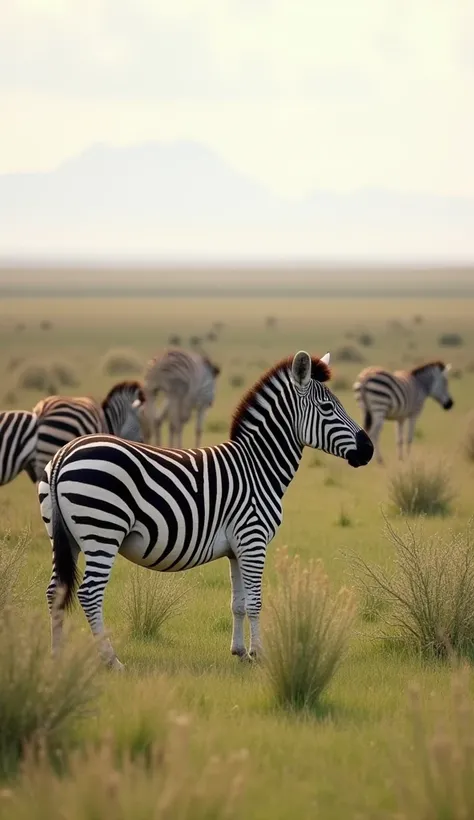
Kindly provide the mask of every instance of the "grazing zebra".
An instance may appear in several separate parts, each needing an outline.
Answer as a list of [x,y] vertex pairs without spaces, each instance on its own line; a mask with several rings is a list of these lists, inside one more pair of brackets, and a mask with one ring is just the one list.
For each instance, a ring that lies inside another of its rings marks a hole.
[[[142,420],[145,439],[152,444],[153,431],[157,447],[161,445],[161,425],[168,415],[170,428],[170,447],[181,447],[183,426],[189,421],[192,411],[196,408],[196,430],[195,447],[200,448],[205,414],[214,401],[215,391],[215,381],[221,370],[205,356],[199,353],[170,348],[161,355],[151,360],[147,367],[144,379],[146,402],[142,412]],[[162,408],[156,414],[154,404],[159,392],[165,392],[165,400]]]
[[431,395],[445,410],[449,410],[454,404],[449,392],[447,378],[450,366],[440,361],[434,361],[416,367],[410,371],[402,370],[393,373],[378,367],[368,367],[361,372],[353,386],[356,399],[364,414],[364,428],[374,443],[376,458],[379,463],[383,463],[378,441],[385,420],[395,420],[397,424],[397,441],[399,458],[403,459],[403,435],[405,422],[407,422],[407,456],[413,440],[416,421],[423,408],[426,398]]
[[[85,556],[85,573],[77,594],[93,633],[101,637],[101,651],[106,662],[117,669],[122,667],[104,634],[103,613],[104,592],[117,553],[140,566],[160,571],[182,571],[226,556],[229,560],[232,591],[233,634],[230,652],[241,657],[252,657],[258,653],[262,579],[266,550],[282,521],[282,499],[299,466],[305,446],[317,448],[345,459],[353,468],[368,464],[373,454],[373,445],[366,433],[348,416],[340,402],[324,384],[330,378],[329,354],[318,360],[302,351],[271,368],[244,397],[234,415],[229,439],[221,444],[200,449],[161,449],[105,436],[93,436],[72,442],[60,450],[47,467],[38,488],[42,517],[53,546],[53,568],[47,596],[51,614],[53,653],[57,650],[61,637],[65,610],[72,602],[77,584],[77,560],[81,549]],[[247,614],[250,624],[250,645],[248,655],[244,643],[244,618]]]
[[12,481],[23,469],[33,481],[36,482],[36,470],[37,426],[38,420],[34,413],[20,410],[0,411],[0,485],[4,485]]
[[141,423],[138,412],[145,399],[143,388],[138,381],[124,381],[114,386],[101,404],[89,397],[51,396],[42,400],[32,409],[38,420],[38,439],[36,455],[36,474],[38,479],[42,476],[45,466],[59,449],[73,439],[82,436],[92,434],[107,433],[136,441],[142,441]]

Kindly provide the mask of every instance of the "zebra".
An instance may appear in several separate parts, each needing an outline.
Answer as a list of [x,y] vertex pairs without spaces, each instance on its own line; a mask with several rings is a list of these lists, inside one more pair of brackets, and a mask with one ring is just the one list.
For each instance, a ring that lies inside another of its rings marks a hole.
[[[205,413],[212,404],[215,396],[215,381],[221,369],[205,355],[194,351],[188,351],[177,348],[168,348],[163,354],[152,359],[147,366],[144,379],[144,386],[146,401],[141,413],[144,437],[151,444],[153,437],[156,445],[161,445],[161,425],[168,415],[170,430],[170,446],[180,448],[182,444],[182,432],[184,425],[188,422],[194,407],[196,411],[195,447],[199,449],[201,442]],[[154,404],[157,396],[161,391],[165,393],[164,406],[155,414]]]
[[[97,435],[73,441],[58,452],[46,469],[38,488],[41,513],[53,550],[53,569],[47,593],[52,625],[52,649],[55,654],[60,646],[65,610],[71,606],[78,583],[77,562],[80,551],[85,555],[85,572],[77,594],[94,636],[98,636],[101,654],[107,664],[117,669],[123,668],[104,632],[103,615],[104,592],[117,554],[147,569],[169,572],[188,570],[225,556],[229,558],[233,623],[231,653],[247,660],[257,656],[260,649],[259,621],[263,570],[267,547],[282,522],[282,497],[298,469],[305,446],[320,449],[346,460],[354,468],[368,464],[374,454],[371,439],[349,415],[325,383],[330,378],[329,353],[318,360],[302,350],[268,370],[242,400],[234,414],[228,441],[199,449],[164,449]],[[248,653],[244,641],[244,619],[247,615],[251,627]]]
[[36,452],[38,436],[38,419],[34,413],[22,410],[0,411],[0,486],[5,485],[15,479],[20,472],[25,471],[32,481],[36,483]]
[[141,384],[137,381],[124,381],[113,386],[101,404],[91,397],[50,396],[38,402],[33,411],[38,420],[36,459],[36,471],[37,481],[41,477],[46,465],[60,448],[73,439],[84,435],[106,433],[137,441],[143,441],[139,413],[139,409],[145,401],[145,395]]
[[405,422],[407,422],[406,452],[408,457],[413,439],[416,421],[422,411],[426,397],[431,396],[446,410],[452,409],[454,403],[449,392],[447,378],[451,365],[438,361],[432,361],[416,367],[411,370],[400,370],[393,373],[379,367],[370,367],[363,370],[359,375],[353,386],[356,399],[364,414],[364,428],[374,443],[376,458],[379,464],[384,464],[378,441],[385,420],[395,420],[397,424],[397,442],[399,459],[403,459],[403,438]]

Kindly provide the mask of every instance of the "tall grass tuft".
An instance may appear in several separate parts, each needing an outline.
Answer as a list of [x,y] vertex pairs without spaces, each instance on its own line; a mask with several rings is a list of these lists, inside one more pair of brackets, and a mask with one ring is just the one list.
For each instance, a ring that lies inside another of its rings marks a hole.
[[471,415],[468,420],[463,442],[464,448],[464,454],[467,460],[474,463],[474,415]]
[[443,516],[449,514],[454,495],[445,466],[441,465],[431,465],[420,462],[411,462],[390,478],[389,493],[391,502],[401,513],[412,516],[422,515],[435,516]]
[[463,820],[474,817],[474,711],[472,695],[469,689],[469,673],[467,669],[459,669],[452,676],[450,698],[444,698],[437,714],[428,716],[420,688],[414,685],[410,691],[410,720],[412,732],[412,744],[408,753],[404,750],[403,758],[396,762],[396,790],[400,812],[397,816],[404,820],[422,820],[426,818],[437,820]]
[[14,773],[22,757],[26,745],[42,743],[48,753],[55,754],[70,744],[77,721],[90,709],[91,701],[97,692],[94,680],[98,665],[97,652],[88,644],[85,648],[72,641],[58,660],[51,658],[48,636],[38,629],[38,618],[32,616],[25,618],[24,612],[11,609],[4,609],[0,623],[0,780]]
[[359,555],[352,555],[352,562],[366,595],[374,597],[379,603],[379,617],[384,625],[382,636],[397,639],[401,646],[414,646],[423,656],[445,659],[453,656],[474,658],[474,542],[471,524],[464,532],[439,536],[426,536],[420,523],[416,529],[406,522],[406,535],[400,535],[386,520],[386,534],[395,552],[392,571],[370,565]]
[[128,618],[130,630],[133,637],[148,640],[158,638],[163,626],[167,621],[181,613],[184,609],[185,600],[189,593],[190,588],[182,577],[178,577],[173,573],[168,574],[149,570],[136,566],[132,574],[126,598],[126,613]]
[[333,597],[330,592],[328,577],[320,560],[302,567],[298,556],[291,559],[285,549],[277,552],[278,581],[276,589],[272,591],[269,606],[270,621],[264,633],[264,665],[275,700],[279,706],[292,709],[314,709],[318,704],[321,696],[334,674],[341,659],[355,614],[355,598],[347,588],[342,589]]
[[140,372],[143,368],[143,364],[139,356],[135,351],[127,349],[111,349],[104,356],[101,363],[101,369],[104,374],[111,376],[123,376],[132,375]]
[[70,757],[67,774],[61,776],[51,768],[46,756],[31,755],[27,759],[16,789],[5,792],[0,796],[0,820],[13,817],[17,820],[63,820],[66,816],[72,820],[127,820],[131,818],[149,818],[155,820],[231,820],[240,816],[241,799],[245,784],[246,750],[242,750],[222,759],[216,756],[206,757],[203,763],[196,763],[191,752],[189,719],[177,714],[164,742],[156,745],[148,762],[126,756],[118,763],[113,739]]
[[6,533],[0,539],[0,618],[7,609],[27,603],[32,589],[38,581],[34,578],[26,581],[20,586],[19,581],[26,562],[26,558],[30,542],[29,531],[25,530],[17,536],[16,544],[10,544],[10,533]]

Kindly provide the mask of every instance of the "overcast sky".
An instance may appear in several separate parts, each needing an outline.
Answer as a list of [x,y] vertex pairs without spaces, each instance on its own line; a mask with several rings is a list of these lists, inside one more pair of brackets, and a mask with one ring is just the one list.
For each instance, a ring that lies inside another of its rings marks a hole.
[[234,168],[244,171],[284,196],[299,196],[316,186],[345,192],[364,185],[439,194],[474,195],[474,1],[463,0],[3,0],[0,15],[0,172],[53,169],[64,159],[99,141],[121,144],[172,138],[200,140],[220,153]]

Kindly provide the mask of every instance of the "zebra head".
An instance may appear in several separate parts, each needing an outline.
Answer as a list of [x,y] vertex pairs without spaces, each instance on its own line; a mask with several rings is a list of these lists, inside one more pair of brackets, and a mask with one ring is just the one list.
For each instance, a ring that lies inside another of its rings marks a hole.
[[415,368],[412,372],[422,386],[428,396],[430,396],[446,410],[451,409],[454,403],[449,391],[448,382],[448,373],[451,368],[450,364],[445,365],[442,361],[435,361]]
[[447,374],[451,368],[450,364],[445,365],[441,362],[438,362],[433,368],[433,377],[430,392],[431,397],[435,399],[445,410],[451,409],[454,403],[449,391]]
[[297,417],[298,434],[301,444],[324,451],[347,460],[350,466],[355,467],[364,466],[370,462],[374,449],[371,440],[364,430],[347,414],[341,403],[324,383],[330,378],[329,362],[330,358],[329,352],[320,359],[313,359],[303,350],[295,355],[291,365],[291,376],[298,402]]
[[111,434],[133,441],[143,442],[143,435],[139,412],[145,400],[145,395],[141,384],[136,381],[123,381],[112,388],[102,404],[102,408],[106,419],[108,429]]

